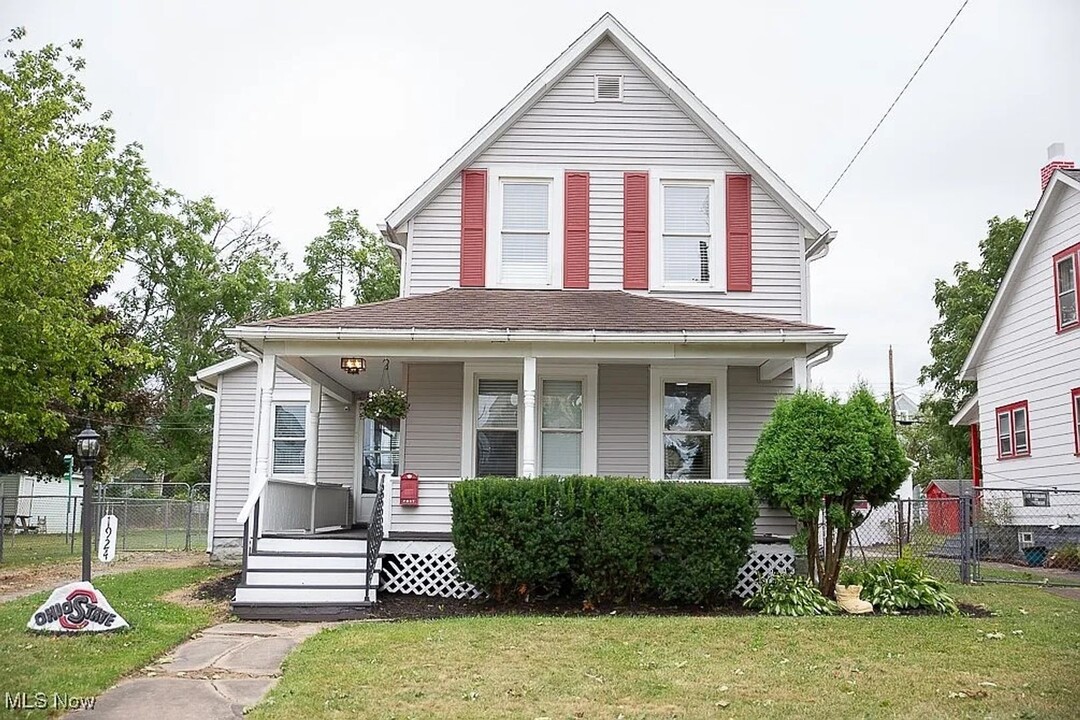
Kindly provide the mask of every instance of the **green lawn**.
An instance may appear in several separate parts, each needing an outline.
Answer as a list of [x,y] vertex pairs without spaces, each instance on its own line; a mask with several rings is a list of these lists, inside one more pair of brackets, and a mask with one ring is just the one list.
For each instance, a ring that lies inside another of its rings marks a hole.
[[[31,566],[73,560],[78,561],[81,553],[81,533],[75,536],[74,554],[72,553],[69,538],[61,533],[39,534],[21,533],[13,536],[9,534],[4,537],[3,557],[0,561],[0,568]],[[117,539],[118,552],[152,550],[185,550],[185,529],[177,528],[166,532],[160,529],[121,531]],[[206,528],[191,530],[191,550],[206,550]],[[94,554],[96,558],[97,549],[95,545]]]
[[[130,630],[99,635],[51,636],[27,632],[25,626],[32,612],[48,595],[41,594],[0,605],[0,693],[39,692],[87,696],[99,694],[122,676],[140,668],[215,620],[213,608],[207,607],[185,607],[160,600],[162,594],[223,574],[223,569],[204,567],[142,570],[99,578],[94,585],[104,592],[113,606],[132,626]],[[18,717],[41,717],[45,714],[38,710]],[[0,706],[0,717],[7,712]]]
[[779,619],[760,616],[707,618],[614,617],[580,618],[497,617],[391,623],[356,623],[340,626],[312,638],[287,659],[283,680],[250,717],[259,720],[282,718],[657,718],[886,717],[921,718],[988,717],[1075,718],[1080,707],[1080,603],[1029,587],[985,586],[955,589],[959,600],[989,605],[999,615],[989,618],[896,617]]

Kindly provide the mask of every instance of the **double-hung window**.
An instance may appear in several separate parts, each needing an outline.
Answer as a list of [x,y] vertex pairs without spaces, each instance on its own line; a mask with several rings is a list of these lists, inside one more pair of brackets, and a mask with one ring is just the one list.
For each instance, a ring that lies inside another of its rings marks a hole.
[[692,480],[710,479],[712,474],[713,432],[712,384],[707,382],[665,382],[663,386],[662,429],[664,468],[663,479]]
[[510,286],[537,287],[550,285],[552,276],[550,252],[551,240],[551,205],[552,183],[551,179],[503,179],[501,183],[502,205],[500,238],[499,283]]
[[997,408],[996,413],[998,453],[999,459],[1022,457],[1030,455],[1030,448],[1028,407],[1027,400]]
[[307,405],[302,403],[288,404],[274,404],[273,431],[273,455],[272,471],[275,476],[302,476],[305,471],[306,433],[306,423]]
[[580,474],[582,465],[583,427],[583,384],[581,380],[559,380],[543,379],[541,383],[540,462],[540,474],[564,476]]
[[1080,299],[1080,281],[1078,277],[1080,273],[1080,245],[1076,245],[1054,256],[1054,280],[1057,322],[1059,331],[1080,327],[1080,309],[1077,304]]
[[711,286],[714,274],[714,248],[713,207],[714,183],[705,181],[672,181],[661,181],[661,232],[662,284],[667,287],[678,287]]
[[493,476],[518,477],[519,419],[519,392],[517,379],[479,379],[477,385],[475,445],[475,473],[477,477]]

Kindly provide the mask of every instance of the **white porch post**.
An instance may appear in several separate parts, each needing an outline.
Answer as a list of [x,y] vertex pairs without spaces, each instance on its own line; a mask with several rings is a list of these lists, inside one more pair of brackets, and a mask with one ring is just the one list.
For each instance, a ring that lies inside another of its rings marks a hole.
[[322,396],[322,384],[311,382],[309,386],[309,399],[306,417],[305,438],[305,481],[311,485],[310,529],[313,533],[315,529],[317,482],[317,470],[319,430]]
[[804,390],[808,388],[808,377],[807,360],[805,356],[803,357],[797,357],[793,359],[793,376],[794,388],[797,390]]
[[[259,369],[259,408],[258,425],[256,429],[256,457],[254,482],[256,487],[265,489],[270,476],[270,461],[273,421],[272,414],[272,406],[276,375],[276,356],[271,353],[264,353]],[[258,533],[260,528],[255,528],[253,532]]]
[[537,428],[536,405],[537,373],[536,358],[532,356],[526,356],[523,363],[523,410],[524,414],[522,428],[522,473],[524,477],[530,478],[536,476],[537,468]]

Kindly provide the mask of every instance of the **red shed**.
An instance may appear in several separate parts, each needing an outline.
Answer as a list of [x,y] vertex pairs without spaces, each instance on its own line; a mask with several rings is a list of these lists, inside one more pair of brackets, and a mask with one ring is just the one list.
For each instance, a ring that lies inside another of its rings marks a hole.
[[929,524],[931,531],[938,534],[949,535],[960,533],[960,506],[959,499],[964,491],[970,494],[973,487],[972,480],[933,480],[927,485],[926,494],[928,501]]

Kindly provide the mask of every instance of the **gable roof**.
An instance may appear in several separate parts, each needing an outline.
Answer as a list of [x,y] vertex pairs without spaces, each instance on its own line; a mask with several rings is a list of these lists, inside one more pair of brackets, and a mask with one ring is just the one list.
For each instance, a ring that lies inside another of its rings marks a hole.
[[386,218],[386,228],[391,234],[452,182],[454,178],[489,146],[589,52],[603,40],[609,39],[624,53],[721,147],[737,162],[745,167],[770,195],[815,235],[814,241],[825,235],[830,242],[834,233],[822,218],[703,103],[699,98],[642,44],[610,13],[606,13],[580,36],[477,132]]
[[979,420],[979,409],[978,394],[976,393],[963,403],[954,416],[950,419],[949,424],[954,427],[967,425],[978,424]]
[[975,365],[986,349],[993,328],[1004,311],[1005,299],[1011,291],[1016,276],[1035,246],[1034,239],[1052,214],[1051,208],[1055,206],[1062,195],[1069,190],[1080,191],[1080,172],[1073,170],[1056,170],[1043,192],[1021,240],[960,371],[960,379],[965,380],[976,380]]
[[563,331],[646,333],[720,332],[727,333],[810,333],[818,335],[832,330],[821,326],[692,305],[614,290],[539,290],[451,288],[438,292],[278,318],[251,324],[246,328],[265,328],[391,330]]

